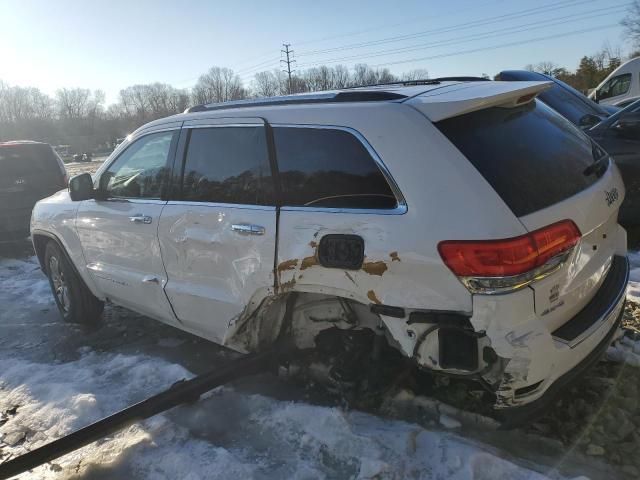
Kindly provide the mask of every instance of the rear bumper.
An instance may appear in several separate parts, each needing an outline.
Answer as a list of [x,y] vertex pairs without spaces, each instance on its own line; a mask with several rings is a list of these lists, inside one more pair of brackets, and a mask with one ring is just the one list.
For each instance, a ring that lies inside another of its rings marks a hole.
[[606,278],[593,299],[575,316],[551,334],[552,348],[548,348],[544,354],[552,356],[550,363],[553,367],[546,378],[534,383],[514,385],[510,392],[502,392],[508,394],[508,398],[502,403],[508,420],[519,422],[545,408],[558,394],[600,360],[610,343],[621,321],[624,309],[626,288],[629,276],[629,264],[627,258],[622,256],[615,256]]
[[23,239],[29,235],[32,207],[28,208],[23,208],[8,210],[0,210],[0,241],[13,241]]

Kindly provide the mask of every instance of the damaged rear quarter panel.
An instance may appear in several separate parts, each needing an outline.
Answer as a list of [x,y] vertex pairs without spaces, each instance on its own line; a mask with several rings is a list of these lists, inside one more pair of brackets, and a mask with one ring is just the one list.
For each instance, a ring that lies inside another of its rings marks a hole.
[[470,321],[476,331],[485,331],[496,354],[507,361],[502,380],[497,391],[497,406],[512,406],[514,390],[523,387],[534,384],[547,378],[554,367],[554,361],[557,357],[554,351],[554,343],[550,333],[546,327],[535,314],[533,290],[528,287],[507,295],[473,295],[473,316]]

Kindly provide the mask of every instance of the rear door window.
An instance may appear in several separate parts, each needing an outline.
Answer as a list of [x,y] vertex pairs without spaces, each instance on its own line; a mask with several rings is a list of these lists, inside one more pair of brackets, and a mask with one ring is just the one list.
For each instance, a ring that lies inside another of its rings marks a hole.
[[444,120],[435,124],[444,135],[456,146],[484,177],[517,216],[522,216],[552,205],[576,194],[597,181],[597,175],[585,175],[585,169],[595,161],[594,146],[585,134],[567,120],[539,100],[514,108],[494,107]]
[[394,209],[397,205],[397,200],[384,175],[365,146],[350,132],[335,128],[293,127],[277,126],[273,129],[282,189],[282,202],[284,206],[294,206],[363,209]]
[[261,126],[245,126],[241,127],[216,127],[191,129],[186,154],[182,186],[182,200],[189,201],[252,205],[274,205],[273,194],[274,190],[267,148],[265,127]]

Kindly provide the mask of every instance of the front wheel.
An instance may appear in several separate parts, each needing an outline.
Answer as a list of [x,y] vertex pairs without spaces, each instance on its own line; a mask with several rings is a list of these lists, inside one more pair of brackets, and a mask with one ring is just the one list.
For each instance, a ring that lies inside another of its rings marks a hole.
[[57,307],[64,320],[75,323],[91,324],[98,321],[105,305],[91,293],[84,284],[82,280],[73,269],[58,245],[51,241],[47,245],[45,251],[45,268]]

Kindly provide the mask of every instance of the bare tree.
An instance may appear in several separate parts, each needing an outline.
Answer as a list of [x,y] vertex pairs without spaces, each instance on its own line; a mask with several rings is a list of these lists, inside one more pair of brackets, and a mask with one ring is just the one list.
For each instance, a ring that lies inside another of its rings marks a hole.
[[62,118],[71,119],[80,119],[85,115],[89,101],[90,93],[89,89],[76,88],[70,89],[64,88],[56,91],[56,102],[59,116]]
[[272,97],[278,95],[280,92],[280,85],[279,80],[273,72],[265,71],[254,74],[253,87],[254,94],[258,97]]
[[636,47],[640,47],[640,0],[633,0],[630,6],[626,17],[622,20],[621,24],[625,27],[625,32],[630,39],[635,45]]
[[236,74],[231,69],[218,67],[212,67],[208,72],[200,77],[192,92],[193,102],[197,104],[224,102],[231,100],[247,98],[248,94],[247,90],[244,88],[240,77]]
[[411,81],[427,79],[429,78],[429,74],[427,69],[416,69],[406,72],[401,75],[401,79],[404,81]]

